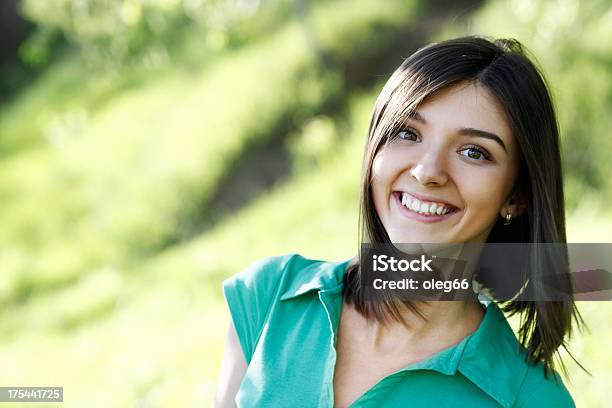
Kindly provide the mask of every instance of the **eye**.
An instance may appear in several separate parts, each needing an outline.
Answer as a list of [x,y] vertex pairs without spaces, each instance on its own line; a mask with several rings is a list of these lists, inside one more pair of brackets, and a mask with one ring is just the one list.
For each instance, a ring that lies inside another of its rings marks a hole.
[[[461,154],[469,158],[476,160],[482,160],[491,161],[490,155],[483,149],[479,148],[475,146],[470,146],[466,148],[459,151],[460,153]],[[462,152],[467,152],[467,154],[463,154]]]
[[418,137],[418,136],[415,132],[410,129],[405,129],[400,131],[399,131],[396,136],[397,137],[404,140],[415,141],[417,141]]

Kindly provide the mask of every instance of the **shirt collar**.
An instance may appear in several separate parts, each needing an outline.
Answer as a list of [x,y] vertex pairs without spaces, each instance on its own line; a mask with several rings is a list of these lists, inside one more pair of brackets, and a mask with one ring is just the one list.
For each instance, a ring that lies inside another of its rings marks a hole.
[[302,265],[291,265],[286,269],[291,274],[288,287],[284,291],[280,298],[281,301],[294,298],[313,290],[327,290],[335,288],[342,284],[343,277],[346,266],[353,258],[338,262],[316,261],[310,260],[298,255],[290,260]]
[[[511,407],[514,403],[526,372],[525,353],[499,307],[493,302],[489,302],[482,321],[477,330],[457,344],[427,359],[409,366],[394,373],[398,375],[403,372],[424,369],[435,370],[447,375],[454,375],[458,371],[504,407]],[[312,261],[298,255],[291,261],[299,263],[287,269],[293,272],[289,280],[289,284],[279,299],[285,301],[315,290],[330,291],[341,287],[345,269],[352,258],[340,262]]]
[[513,406],[525,375],[528,367],[526,361],[526,352],[522,346],[517,340],[511,328],[497,304],[492,302],[487,306],[485,315],[478,329],[465,339],[465,346],[457,368],[465,376],[504,407]]

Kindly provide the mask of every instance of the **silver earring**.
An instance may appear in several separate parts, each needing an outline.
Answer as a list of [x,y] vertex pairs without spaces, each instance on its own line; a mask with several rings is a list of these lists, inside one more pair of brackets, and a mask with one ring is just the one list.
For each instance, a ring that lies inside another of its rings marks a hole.
[[510,225],[511,223],[512,218],[512,214],[511,213],[507,213],[505,219],[504,225]]

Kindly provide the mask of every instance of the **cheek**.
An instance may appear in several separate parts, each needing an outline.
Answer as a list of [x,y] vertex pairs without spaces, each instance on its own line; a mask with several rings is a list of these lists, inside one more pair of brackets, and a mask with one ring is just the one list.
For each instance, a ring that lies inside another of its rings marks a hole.
[[402,153],[400,149],[391,149],[387,147],[381,149],[374,159],[372,165],[372,183],[386,184],[390,189],[392,180],[401,173],[406,163],[406,157]]
[[490,172],[470,172],[469,176],[468,174],[456,178],[460,192],[467,205],[470,212],[485,216],[489,216],[498,212],[504,201],[508,181],[504,172],[498,171]]
[[372,163],[371,180],[373,200],[377,211],[380,217],[384,219],[384,211],[380,212],[388,205],[389,195],[392,191],[393,181],[401,171],[401,164],[390,150],[383,149],[377,154]]
[[386,158],[384,154],[378,154],[375,158],[372,165],[371,176],[371,180],[372,196],[377,213],[381,216],[381,206],[383,203],[385,192],[385,180],[389,177],[386,173]]
[[372,168],[372,176],[373,182],[384,179],[385,175],[388,171],[388,167],[387,163],[389,160],[389,154],[385,151],[380,151],[375,157],[373,161]]

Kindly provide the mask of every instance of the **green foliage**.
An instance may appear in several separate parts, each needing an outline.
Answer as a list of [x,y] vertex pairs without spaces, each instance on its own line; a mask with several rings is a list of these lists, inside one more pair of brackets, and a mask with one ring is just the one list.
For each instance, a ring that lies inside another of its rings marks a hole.
[[[62,291],[61,296],[37,296],[37,300],[14,310],[4,324],[22,334],[14,339],[5,337],[0,353],[5,369],[0,372],[0,382],[13,381],[20,384],[33,381],[34,375],[42,384],[52,380],[70,390],[71,400],[64,402],[72,407],[94,399],[100,406],[131,406],[136,401],[147,401],[151,404],[188,406],[194,404],[210,406],[227,323],[227,312],[221,305],[220,286],[221,279],[245,267],[248,262],[267,255],[293,252],[298,244],[303,255],[331,259],[341,259],[352,255],[356,249],[356,229],[359,159],[366,136],[364,132],[376,94],[369,92],[351,99],[348,119],[331,125],[348,133],[339,137],[334,154],[311,171],[296,176],[291,182],[260,198],[213,230],[190,243],[164,252],[147,264],[137,265],[132,273],[120,274],[111,268],[101,269],[73,287]],[[85,326],[73,326],[78,319],[91,313],[107,317]],[[26,351],[35,345],[49,351],[38,357]],[[21,371],[18,367],[36,367],[35,371]]]
[[[206,213],[206,205],[218,187],[217,183],[230,167],[251,146],[274,136],[271,131],[288,118],[312,115],[343,93],[342,79],[332,67],[323,73],[318,66],[316,50],[309,44],[302,25],[290,21],[278,29],[276,36],[265,36],[246,47],[227,52],[204,70],[192,72],[178,69],[135,86],[108,93],[107,82],[115,80],[113,76],[87,78],[79,62],[71,59],[53,69],[0,116],[0,133],[8,152],[0,168],[0,191],[6,199],[1,206],[0,219],[5,227],[0,236],[6,252],[0,255],[0,265],[11,265],[0,299],[5,304],[26,299],[37,291],[68,284],[106,263],[120,271],[147,256],[192,234],[192,228],[182,231],[178,226],[196,224]],[[348,30],[358,39],[355,27],[398,25],[400,15],[409,16],[413,8],[398,2],[392,7],[382,9],[367,1],[352,2],[353,15],[336,4],[317,3],[312,14],[328,20],[326,26],[337,26],[336,35],[343,38]],[[325,52],[334,53],[342,46],[328,38],[324,44]],[[352,59],[359,59],[369,48],[362,48]]]
[[[289,0],[275,0],[263,2],[255,0],[243,0],[238,2],[226,0],[152,0],[148,1],[128,0],[22,0],[22,14],[37,25],[37,31],[21,50],[23,58],[33,63],[44,63],[48,57],[51,38],[60,35],[79,48],[85,59],[95,65],[102,65],[107,69],[124,63],[149,65],[163,64],[180,56],[184,41],[193,39],[193,32],[198,31],[199,45],[198,56],[202,57],[242,43],[249,37],[260,35],[276,27],[289,16]],[[189,51],[193,53],[194,49],[190,46]]]
[[335,130],[333,121],[330,117],[324,116],[319,116],[308,120],[303,129],[290,136],[287,141],[287,147],[293,157],[297,172],[305,171],[314,164],[328,160],[333,153],[333,148],[335,144]]

